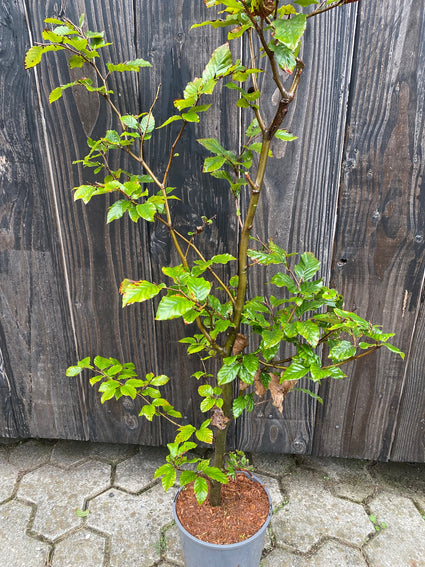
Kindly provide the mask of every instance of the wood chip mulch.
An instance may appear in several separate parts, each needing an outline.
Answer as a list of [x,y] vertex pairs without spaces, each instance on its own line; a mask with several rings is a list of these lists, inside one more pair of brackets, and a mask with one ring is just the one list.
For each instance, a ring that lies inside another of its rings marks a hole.
[[252,536],[262,527],[268,516],[269,510],[269,502],[268,497],[262,485],[242,474],[238,474],[235,481],[229,480],[228,484],[222,486],[222,506],[211,507],[208,500],[201,505],[198,504],[191,485],[187,485],[180,493],[176,503],[176,512],[181,523],[188,532],[200,540],[216,544],[228,544],[240,542]]

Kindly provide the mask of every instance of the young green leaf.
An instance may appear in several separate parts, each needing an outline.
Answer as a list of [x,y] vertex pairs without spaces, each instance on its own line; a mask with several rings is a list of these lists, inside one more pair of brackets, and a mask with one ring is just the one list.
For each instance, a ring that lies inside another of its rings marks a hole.
[[177,318],[182,316],[194,306],[193,302],[182,296],[178,295],[170,295],[162,298],[158,306],[158,307],[155,319],[158,320],[167,320]]
[[34,67],[39,63],[40,63],[44,49],[43,50],[43,46],[33,46],[26,52],[25,59],[25,69],[30,69],[28,68]]
[[194,483],[193,489],[197,500],[198,504],[202,504],[206,499],[208,496],[208,485],[206,480],[202,477],[198,476]]
[[152,67],[151,63],[142,59],[137,59],[123,63],[116,64],[107,63],[107,67],[110,72],[118,72],[133,71],[137,72],[143,67]]
[[295,50],[306,28],[306,16],[303,14],[298,14],[289,19],[277,19],[272,24],[275,30],[274,37],[291,50]]
[[166,463],[155,470],[154,478],[162,477],[161,480],[164,491],[168,491],[172,487],[175,482],[176,478],[176,470],[171,463]]
[[141,302],[154,298],[165,286],[164,282],[158,285],[144,280],[136,281],[126,279],[121,283],[120,292],[123,296],[122,305],[125,306],[137,302]]

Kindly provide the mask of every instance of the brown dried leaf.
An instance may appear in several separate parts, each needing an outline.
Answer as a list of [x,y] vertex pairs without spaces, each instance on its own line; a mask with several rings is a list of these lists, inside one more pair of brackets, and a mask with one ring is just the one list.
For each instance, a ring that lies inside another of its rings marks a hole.
[[283,414],[283,400],[286,396],[294,387],[297,381],[298,380],[288,380],[280,383],[280,377],[274,373],[270,373],[271,379],[269,386],[273,402],[272,401],[272,405],[277,408]]
[[246,383],[241,380],[239,380],[239,391],[243,391],[247,389],[249,386],[250,385]]
[[227,425],[230,421],[230,419],[226,417],[222,409],[220,408],[216,408],[213,410],[213,414],[211,420],[211,424],[221,430],[222,430],[226,429]]
[[256,373],[254,378],[255,390],[256,395],[260,397],[261,398],[263,397],[267,390],[267,389],[261,381],[260,377],[261,373],[260,368]]
[[248,344],[248,340],[247,339],[243,334],[239,333],[238,332],[235,342],[233,346],[232,354],[234,355],[238,355],[239,354],[245,349]]

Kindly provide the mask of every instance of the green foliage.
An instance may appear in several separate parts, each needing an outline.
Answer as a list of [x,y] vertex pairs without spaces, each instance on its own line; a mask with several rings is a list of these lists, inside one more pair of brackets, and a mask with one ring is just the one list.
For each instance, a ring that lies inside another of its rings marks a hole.
[[[201,411],[207,415],[201,424],[181,423],[182,414],[169,403],[161,389],[166,388],[170,378],[150,372],[140,378],[133,364],[108,357],[84,358],[65,372],[71,378],[89,372],[91,385],[98,387],[102,403],[126,396],[139,403],[139,415],[151,421],[157,416],[167,419],[176,428],[175,442],[169,443],[167,461],[154,472],[166,491],[175,484],[180,474],[180,485],[192,484],[198,503],[206,500],[210,485],[225,484],[237,469],[252,469],[241,451],[230,455],[224,468],[224,456],[217,450],[213,465],[195,453],[198,444],[213,445],[215,438],[224,440],[230,423],[265,397],[282,413],[282,399],[292,390],[303,392],[322,404],[320,396],[305,386],[307,380],[318,383],[327,378],[344,379],[343,365],[382,347],[403,357],[403,353],[388,341],[394,335],[343,308],[343,297],[320,278],[320,262],[312,253],[290,254],[273,242],[251,238],[273,140],[290,143],[298,138],[281,127],[287,108],[295,97],[304,65],[298,55],[309,18],[349,1],[297,0],[290,4],[261,0],[205,0],[206,7],[219,7],[219,19],[206,20],[192,27],[228,28],[228,41],[214,50],[201,75],[188,82],[180,98],[175,98],[171,117],[156,116],[156,103],[162,95],[160,88],[150,107],[135,115],[119,109],[120,97],[109,87],[111,73],[143,73],[152,65],[143,58],[122,62],[108,62],[101,51],[107,44],[103,32],[86,30],[83,15],[78,23],[47,17],[42,43],[30,47],[24,60],[27,70],[39,64],[47,52],[66,51],[69,68],[91,68],[97,82],[84,78],[54,87],[48,100],[52,103],[67,95],[69,88],[84,88],[90,96],[101,96],[117,120],[99,139],[87,138],[88,153],[74,163],[92,170],[95,181],[85,182],[75,188],[74,199],[87,205],[95,195],[112,195],[105,222],[128,218],[133,222],[159,223],[168,230],[180,263],[162,266],[163,281],[124,279],[120,287],[123,307],[153,299],[156,321],[183,319],[186,334],[179,340],[189,355],[199,357],[202,369],[195,373]],[[214,178],[214,186],[228,186],[235,203],[235,223],[240,229],[232,250],[203,253],[204,231],[216,221],[199,212],[199,225],[185,235],[176,229],[173,214],[174,187],[168,187],[168,176],[175,163],[177,146],[193,123],[197,124],[216,102],[215,92],[219,84],[235,101],[235,112],[244,114],[248,126],[242,138],[223,143],[214,137],[219,119],[212,121],[211,135],[197,140],[206,153],[202,170]],[[164,172],[153,169],[146,146],[164,126],[173,141],[165,151]],[[249,297],[249,280],[254,270],[266,270],[264,295]],[[234,60],[229,42],[245,36],[250,52],[246,60]],[[263,73],[268,73],[282,99],[275,108],[258,83],[266,84]],[[113,167],[117,153],[129,157],[134,167],[129,171]],[[286,344],[284,360],[279,349]]]

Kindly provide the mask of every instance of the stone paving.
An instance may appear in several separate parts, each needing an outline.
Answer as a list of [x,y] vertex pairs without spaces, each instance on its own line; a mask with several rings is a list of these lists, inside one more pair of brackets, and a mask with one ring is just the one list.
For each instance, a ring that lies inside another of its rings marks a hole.
[[[19,444],[0,441],[0,567],[168,567],[184,565],[177,530],[172,519],[172,501],[176,487],[165,494],[159,482],[153,480],[153,472],[164,461],[165,449],[68,441],[46,442],[31,440]],[[317,458],[283,455],[257,454],[252,456],[257,475],[268,487],[272,497],[274,512],[266,538],[261,567],[425,567],[425,464],[375,463],[351,460]]]

